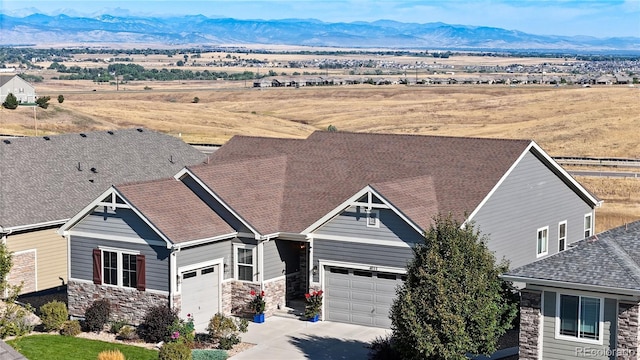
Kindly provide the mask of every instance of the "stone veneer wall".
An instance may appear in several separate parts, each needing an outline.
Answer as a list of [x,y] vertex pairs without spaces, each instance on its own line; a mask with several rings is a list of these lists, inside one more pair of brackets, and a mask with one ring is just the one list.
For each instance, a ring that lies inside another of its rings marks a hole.
[[37,291],[36,284],[36,250],[32,251],[26,251],[15,253],[12,258],[13,266],[6,279],[9,285],[19,286],[22,285],[20,292],[21,294]]
[[522,290],[520,302],[520,320],[519,343],[519,360],[538,360],[540,323],[541,315],[541,292]]
[[232,315],[232,296],[233,282],[229,281],[223,281],[221,285],[222,299],[221,298],[222,304],[222,313],[225,315]]
[[246,316],[253,315],[253,312],[249,311],[248,304],[254,298],[251,294],[251,290],[253,290],[257,293],[261,291],[260,285],[258,284],[251,283],[239,281],[231,281],[229,282],[231,289],[231,313],[235,315]]
[[104,299],[108,300],[111,304],[112,320],[125,321],[131,324],[138,325],[142,320],[148,309],[155,306],[169,306],[169,300],[168,295],[164,295],[131,289],[127,289],[70,280],[68,283],[68,306],[70,315],[75,316],[83,317],[86,310],[94,301]]
[[617,353],[616,359],[638,359],[640,348],[640,307],[638,303],[629,303],[619,302],[618,307],[618,315],[617,319],[618,323],[617,332],[617,337],[616,341],[617,345],[616,353]]

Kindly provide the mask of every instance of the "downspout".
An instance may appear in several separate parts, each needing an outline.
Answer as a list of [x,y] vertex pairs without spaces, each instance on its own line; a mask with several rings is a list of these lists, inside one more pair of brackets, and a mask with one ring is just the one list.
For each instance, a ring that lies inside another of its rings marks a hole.
[[176,244],[173,244],[170,249],[171,249],[169,267],[170,265],[170,274],[169,278],[170,278],[169,304],[169,308],[173,309],[175,304],[174,297],[176,295],[179,281],[177,271],[177,255],[180,251],[180,247]]
[[[7,236],[11,234],[14,231],[11,229],[5,230],[4,226],[0,226],[1,244],[5,246],[6,246],[7,242]],[[8,289],[6,286],[2,294],[2,298],[5,299],[8,297]],[[2,282],[6,281],[6,278],[1,280],[4,281]]]

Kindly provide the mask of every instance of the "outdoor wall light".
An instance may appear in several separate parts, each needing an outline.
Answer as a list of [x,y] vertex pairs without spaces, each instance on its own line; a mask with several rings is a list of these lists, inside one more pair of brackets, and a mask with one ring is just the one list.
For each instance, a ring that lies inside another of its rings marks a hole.
[[316,266],[315,265],[312,269],[312,273],[313,275],[317,275],[318,271],[318,267]]

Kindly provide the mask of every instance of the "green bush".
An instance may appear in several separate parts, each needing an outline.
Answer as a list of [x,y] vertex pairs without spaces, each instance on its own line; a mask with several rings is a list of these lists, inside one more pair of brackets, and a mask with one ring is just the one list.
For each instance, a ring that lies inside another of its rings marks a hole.
[[91,331],[99,332],[103,330],[105,325],[108,323],[110,315],[110,305],[109,300],[98,300],[92,303],[87,309],[85,313],[85,324],[88,330]]
[[387,334],[388,335],[376,337],[371,343],[368,347],[370,349],[369,360],[390,360],[399,359],[400,356],[393,346],[393,339],[391,335]]
[[61,335],[66,336],[76,336],[81,333],[81,328],[80,324],[78,320],[69,320],[64,322],[61,328],[60,333]]
[[34,326],[30,323],[28,317],[31,313],[30,310],[23,307],[12,302],[6,302],[3,308],[0,309],[0,339],[4,339],[8,336],[22,336],[31,332]]
[[58,95],[58,103],[63,103],[64,101],[64,96],[62,95]]
[[8,109],[15,109],[18,107],[18,103],[19,104],[17,99],[13,93],[8,93],[8,94],[5,99],[5,100],[2,105],[4,107]]
[[162,347],[159,352],[159,360],[192,360],[191,350],[188,346],[182,343],[174,342],[169,343],[165,343]]
[[248,321],[245,319],[235,319],[231,317],[228,317],[218,312],[212,319],[211,317],[207,330],[212,339],[218,342],[218,349],[229,350],[236,344],[240,343],[239,333],[243,333],[247,332],[248,326]]
[[124,325],[119,331],[117,335],[118,338],[124,340],[130,340],[135,339],[137,335],[136,333],[136,329],[132,326],[128,325]]
[[145,342],[152,343],[163,341],[167,342],[171,340],[171,335],[170,328],[178,318],[175,310],[173,310],[166,306],[156,306],[149,309],[145,315],[143,321],[138,328],[138,333]]
[[109,332],[113,334],[118,334],[120,331],[127,323],[126,321],[115,321],[111,323],[111,324]]
[[60,330],[62,326],[68,318],[68,313],[66,305],[62,302],[55,300],[45,304],[40,307],[40,317],[45,331],[56,331]]
[[215,349],[196,349],[192,351],[192,356],[193,360],[225,360],[229,357],[225,350]]
[[36,100],[36,104],[40,107],[44,109],[47,109],[49,105],[50,96],[41,96],[43,97],[38,97]]

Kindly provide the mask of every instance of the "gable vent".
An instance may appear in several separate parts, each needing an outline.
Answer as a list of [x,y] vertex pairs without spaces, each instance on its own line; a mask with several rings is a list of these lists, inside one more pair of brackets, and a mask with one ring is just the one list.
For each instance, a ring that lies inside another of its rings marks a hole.
[[49,139],[50,141],[50,137],[46,136],[44,136],[43,139],[48,141]]
[[87,136],[86,134],[82,133],[79,134],[79,135],[84,138],[88,137]]

